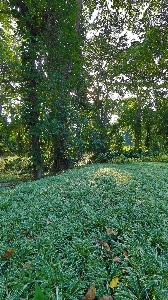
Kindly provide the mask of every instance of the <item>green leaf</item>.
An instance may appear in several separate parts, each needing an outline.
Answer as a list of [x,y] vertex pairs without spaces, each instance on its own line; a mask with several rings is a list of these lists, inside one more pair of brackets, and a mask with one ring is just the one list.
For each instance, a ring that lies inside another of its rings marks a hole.
[[46,300],[46,299],[39,286],[37,285],[36,284],[34,299],[32,300]]

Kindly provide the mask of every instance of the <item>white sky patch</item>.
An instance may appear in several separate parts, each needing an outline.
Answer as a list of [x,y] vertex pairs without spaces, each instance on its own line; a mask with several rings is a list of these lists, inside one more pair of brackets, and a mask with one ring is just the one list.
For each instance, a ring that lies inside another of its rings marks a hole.
[[119,119],[118,115],[114,114],[112,114],[110,121],[110,123],[111,125],[115,123],[116,121],[117,123],[118,117]]

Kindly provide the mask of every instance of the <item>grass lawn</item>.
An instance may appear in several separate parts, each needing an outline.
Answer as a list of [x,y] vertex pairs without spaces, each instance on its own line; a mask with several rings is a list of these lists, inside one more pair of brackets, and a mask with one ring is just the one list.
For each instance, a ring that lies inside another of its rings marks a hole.
[[[149,299],[168,300],[168,178],[168,165],[164,163],[154,163],[136,162],[128,164],[98,164],[80,167],[65,172],[53,177],[47,177],[39,181],[23,183],[12,188],[0,188],[0,253],[1,257],[0,300],[14,300],[33,299],[36,285],[40,287],[47,300],[74,300],[81,299],[91,284],[95,284],[98,300],[104,295],[110,295],[116,300],[145,300]],[[110,285],[113,281],[117,283],[111,289]]]

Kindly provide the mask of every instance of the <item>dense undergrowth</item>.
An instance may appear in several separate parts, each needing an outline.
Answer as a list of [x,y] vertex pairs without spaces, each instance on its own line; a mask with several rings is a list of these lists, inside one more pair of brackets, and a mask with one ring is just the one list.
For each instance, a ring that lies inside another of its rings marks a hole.
[[32,176],[31,173],[31,163],[29,159],[25,157],[20,157],[16,155],[11,155],[13,156],[0,156],[0,186],[3,186],[3,184],[8,183],[15,184],[19,182],[24,181],[30,180]]
[[[139,150],[129,149],[131,150],[112,151],[108,151],[105,153],[101,153],[94,155],[91,153],[86,155],[79,161],[73,165],[78,166],[96,163],[103,163],[126,164],[134,162],[168,162],[168,154],[166,151],[165,153],[157,151],[153,151],[143,150],[140,148]],[[3,156],[0,156],[0,187],[11,185],[14,185],[21,182],[31,180],[33,179],[31,158],[30,160],[28,157],[20,157],[16,155],[7,155]],[[52,171],[52,167],[49,162],[45,161],[43,168],[43,177],[50,175],[53,175]]]
[[[168,276],[167,272],[168,266],[168,228],[167,224],[168,218],[167,208],[168,192],[168,171],[166,163],[152,162],[132,162],[128,164],[95,164],[76,168],[51,177],[47,177],[38,181],[22,183],[14,187],[0,189],[0,217],[1,221],[0,240],[1,258],[0,299],[14,300],[33,299],[35,288],[38,285],[45,296],[47,300],[76,300],[82,298],[90,284],[95,284],[97,290],[96,294],[99,300],[103,294],[112,295],[115,300],[124,300],[129,299],[136,300],[159,300],[168,299]],[[113,278],[118,278],[118,283],[113,289],[109,285]]]

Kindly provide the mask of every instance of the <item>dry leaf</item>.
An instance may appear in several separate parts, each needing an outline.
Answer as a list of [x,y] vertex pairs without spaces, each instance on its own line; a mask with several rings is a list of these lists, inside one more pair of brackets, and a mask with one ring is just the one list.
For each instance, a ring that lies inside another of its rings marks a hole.
[[35,237],[31,236],[27,239],[32,240],[34,240],[34,238]]
[[112,300],[114,299],[110,296],[107,296],[103,295],[103,297],[99,300]]
[[52,224],[52,222],[48,220],[47,219],[46,224],[47,226],[51,224]]
[[116,277],[114,278],[110,281],[110,285],[109,283],[110,288],[113,288],[117,286],[119,279],[120,278]]
[[113,261],[118,263],[122,263],[121,259],[119,258],[121,257],[115,256],[113,260]]
[[95,296],[96,289],[95,286],[91,286],[84,297],[83,296],[82,300],[94,300]]
[[125,249],[123,252],[124,257],[125,256],[129,256],[129,252]]
[[2,258],[9,259],[11,258],[16,250],[17,249],[13,249],[9,250],[6,250],[1,256]]
[[101,242],[101,245],[106,248],[107,251],[111,252],[110,245],[109,247],[108,243],[104,242]]
[[30,230],[30,229],[27,230],[22,233],[22,235],[27,236],[29,234]]
[[106,252],[105,257],[109,258],[107,257],[111,257],[111,255],[107,253]]
[[106,231],[108,235],[118,235],[118,231],[115,231],[110,228],[106,228]]

